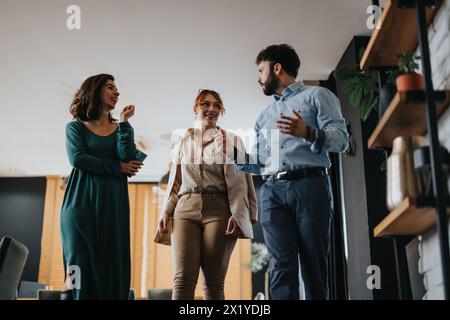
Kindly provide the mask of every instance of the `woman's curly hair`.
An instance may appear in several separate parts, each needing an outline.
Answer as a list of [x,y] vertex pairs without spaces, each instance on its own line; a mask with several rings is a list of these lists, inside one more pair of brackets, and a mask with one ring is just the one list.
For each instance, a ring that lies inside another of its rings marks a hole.
[[[96,120],[100,118],[101,104],[101,90],[108,80],[114,81],[114,76],[107,74],[97,74],[86,79],[74,96],[70,108],[70,112],[74,119],[85,121]],[[118,121],[109,113],[109,121]]]

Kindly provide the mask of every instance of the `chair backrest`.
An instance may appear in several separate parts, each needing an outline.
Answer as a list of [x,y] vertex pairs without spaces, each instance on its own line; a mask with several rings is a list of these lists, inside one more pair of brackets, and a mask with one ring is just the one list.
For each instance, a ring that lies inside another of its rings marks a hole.
[[128,300],[135,300],[135,290],[134,288],[130,288],[129,292],[129,296]]
[[21,281],[19,291],[19,298],[37,298],[38,296],[38,290],[42,289],[46,289],[46,287],[45,283],[41,283],[28,281]]
[[67,290],[61,291],[60,298],[60,300],[74,300],[73,294],[73,290],[69,289]]
[[154,289],[148,289],[148,299],[151,300],[171,300],[172,298],[172,289],[158,289],[152,288]]
[[10,237],[3,237],[0,243],[0,300],[16,300],[17,290],[22,274],[29,252],[26,246],[18,241]]
[[57,290],[47,290],[41,289],[39,290],[38,291],[38,300],[61,300],[61,291]]

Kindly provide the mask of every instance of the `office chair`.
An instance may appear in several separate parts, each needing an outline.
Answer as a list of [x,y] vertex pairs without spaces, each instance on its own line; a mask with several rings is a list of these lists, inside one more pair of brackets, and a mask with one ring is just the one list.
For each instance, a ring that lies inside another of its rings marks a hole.
[[29,252],[26,246],[20,242],[10,237],[2,237],[0,244],[0,300],[15,300],[17,297],[17,290]]
[[154,288],[152,289],[148,289],[148,299],[151,300],[171,300],[172,298],[172,289],[158,289]]
[[49,290],[41,289],[39,290],[38,291],[38,300],[61,300],[61,291],[59,290]]
[[38,291],[41,289],[46,289],[46,285],[43,283],[34,282],[30,281],[21,281],[20,285],[18,298],[37,298],[38,296]]
[[129,296],[128,300],[134,300],[136,299],[135,294],[135,289],[131,288],[129,292]]

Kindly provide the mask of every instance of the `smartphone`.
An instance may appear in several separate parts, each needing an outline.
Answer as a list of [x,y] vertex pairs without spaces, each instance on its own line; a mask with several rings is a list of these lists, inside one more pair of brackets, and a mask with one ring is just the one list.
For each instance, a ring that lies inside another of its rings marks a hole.
[[136,150],[136,160],[138,160],[142,162],[146,159],[147,156],[148,155],[143,152],[139,150]]

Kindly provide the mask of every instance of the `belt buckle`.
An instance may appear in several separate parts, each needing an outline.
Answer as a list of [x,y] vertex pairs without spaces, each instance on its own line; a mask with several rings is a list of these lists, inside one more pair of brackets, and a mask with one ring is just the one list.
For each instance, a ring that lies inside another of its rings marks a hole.
[[278,172],[276,175],[276,179],[279,180],[283,180],[283,177],[284,179],[287,175],[287,171],[282,171],[284,172]]

